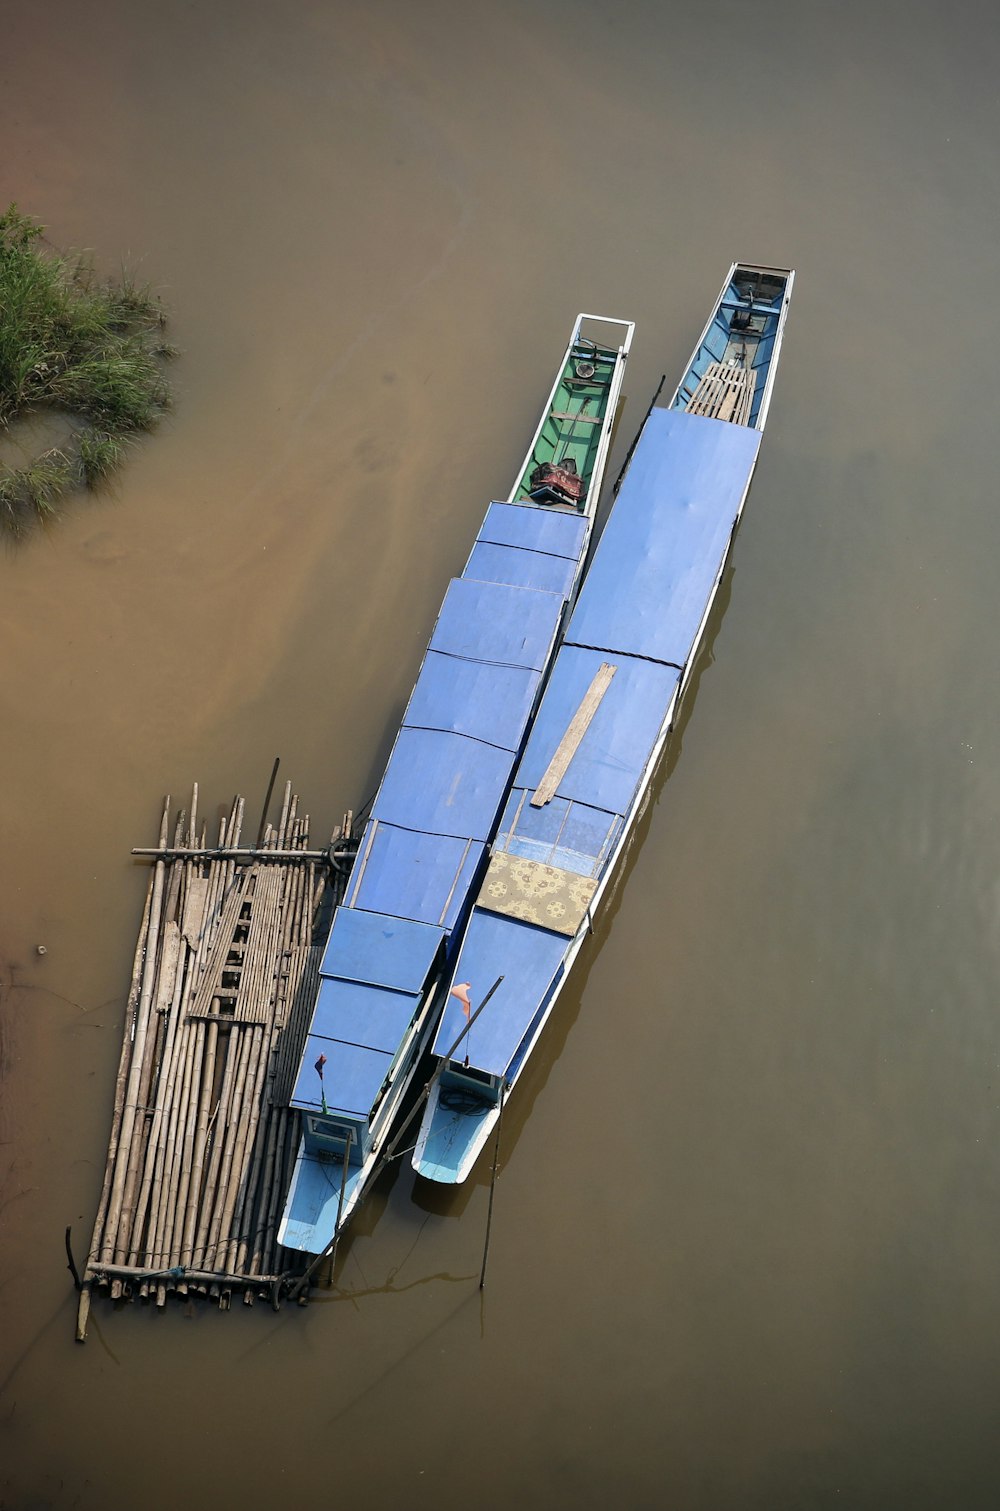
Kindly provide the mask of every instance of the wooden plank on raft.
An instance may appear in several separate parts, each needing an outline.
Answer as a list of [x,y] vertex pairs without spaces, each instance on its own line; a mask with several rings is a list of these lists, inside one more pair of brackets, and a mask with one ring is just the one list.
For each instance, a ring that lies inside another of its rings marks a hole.
[[531,800],[531,806],[540,807],[548,803],[555,794],[559,783],[566,772],[609,687],[616,670],[615,666],[606,662],[601,664],[570,722]]

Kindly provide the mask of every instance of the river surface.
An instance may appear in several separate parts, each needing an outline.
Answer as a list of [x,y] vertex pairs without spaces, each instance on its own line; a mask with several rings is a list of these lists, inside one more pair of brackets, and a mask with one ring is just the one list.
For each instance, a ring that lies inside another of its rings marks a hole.
[[[94,247],[103,269],[128,259],[171,308],[176,411],[100,499],[74,502],[60,522],[0,557],[0,1499],[4,1511],[326,1506],[714,1511],[992,1511],[1000,1502],[1000,734],[997,705],[1000,29],[985,3],[525,1],[52,1],[7,8],[0,68],[1,194],[45,222],[57,247]],[[340,1251],[334,1284],[303,1310],[93,1307],[88,1345],[77,1347],[63,1229],[85,1250],[104,1162],[125,995],[147,874],[129,847],[154,842],[161,798],[198,782],[208,813],[242,790],[255,810],[277,753],[322,837],[373,790],[440,602],[492,497],[506,496],[578,309],[638,321],[612,475],[663,371],[674,383],[732,258],[796,266],[798,278],[761,463],[684,713],[615,895],[507,1112],[486,1293],[479,1293],[489,1168],[455,1196],[430,1200],[403,1167],[378,1190]]]

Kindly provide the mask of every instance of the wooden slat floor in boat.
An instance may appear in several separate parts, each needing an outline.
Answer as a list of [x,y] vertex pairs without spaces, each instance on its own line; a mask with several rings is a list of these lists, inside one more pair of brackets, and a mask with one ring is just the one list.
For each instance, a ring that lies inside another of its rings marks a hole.
[[745,425],[749,424],[755,385],[755,372],[721,363],[712,363],[706,370],[686,407],[686,412]]

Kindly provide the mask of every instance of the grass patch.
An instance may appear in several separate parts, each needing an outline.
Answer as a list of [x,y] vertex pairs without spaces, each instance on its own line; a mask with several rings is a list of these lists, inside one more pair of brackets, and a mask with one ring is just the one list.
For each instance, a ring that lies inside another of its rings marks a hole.
[[136,436],[153,428],[171,402],[162,365],[176,351],[163,338],[165,315],[158,299],[124,272],[119,282],[99,282],[89,258],[79,254],[63,256],[41,249],[42,226],[11,205],[0,217],[0,442],[16,423],[49,412],[71,417],[70,439],[20,467],[0,466],[0,527],[19,534],[32,522],[50,517],[60,496],[75,488],[99,486],[119,466]]

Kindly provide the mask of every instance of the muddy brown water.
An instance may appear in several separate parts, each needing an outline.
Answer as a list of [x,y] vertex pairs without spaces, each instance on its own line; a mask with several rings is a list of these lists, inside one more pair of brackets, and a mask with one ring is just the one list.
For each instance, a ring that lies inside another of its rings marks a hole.
[[[998,26],[985,5],[569,3],[121,3],[11,9],[0,64],[4,195],[47,222],[55,245],[96,247],[105,267],[130,256],[174,310],[176,412],[106,494],[0,559],[0,1066],[0,1505],[7,1511],[302,1505],[688,1508],[994,1508],[1000,1501],[1000,1080],[996,560],[1000,559],[996,450]],[[125,991],[146,876],[128,850],[153,840],[160,799],[198,780],[209,811],[239,790],[259,804],[276,753],[322,832],[372,791],[449,575],[459,568],[489,498],[506,493],[578,309],[637,320],[617,463],[662,371],[676,377],[732,257],[795,265],[798,281],[762,459],[695,684],[621,881],[507,1116],[486,1297],[478,1293],[489,1171],[449,1199],[416,1190],[405,1168],[378,1190],[341,1253],[335,1285],[302,1311],[94,1308],[88,1346],[76,1347],[63,1227],[85,1246],[103,1166]]]

